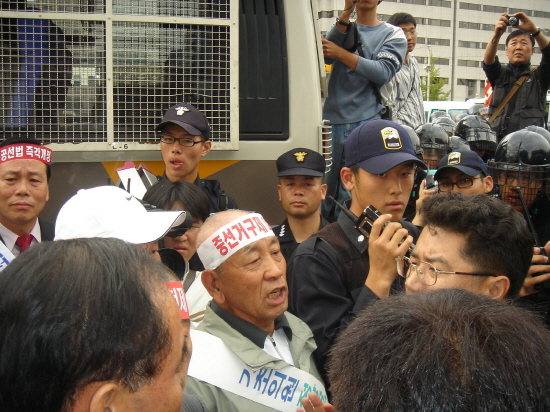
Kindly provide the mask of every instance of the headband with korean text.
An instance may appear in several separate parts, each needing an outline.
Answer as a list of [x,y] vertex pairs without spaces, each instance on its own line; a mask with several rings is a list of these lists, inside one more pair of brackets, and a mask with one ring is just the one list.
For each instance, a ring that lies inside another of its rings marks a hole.
[[243,247],[266,237],[275,236],[270,226],[260,214],[256,213],[251,213],[240,217],[219,229],[209,237],[198,247],[197,252],[205,268],[211,270],[218,268],[222,263]]
[[22,143],[15,144],[9,145],[0,148],[0,163],[4,163],[13,160],[27,159],[32,160],[37,160],[48,165],[51,165],[52,157],[52,150],[46,147],[32,144]]
[[170,282],[166,283],[166,285],[175,299],[179,309],[181,319],[190,319],[188,306],[185,295],[184,289],[181,281]]

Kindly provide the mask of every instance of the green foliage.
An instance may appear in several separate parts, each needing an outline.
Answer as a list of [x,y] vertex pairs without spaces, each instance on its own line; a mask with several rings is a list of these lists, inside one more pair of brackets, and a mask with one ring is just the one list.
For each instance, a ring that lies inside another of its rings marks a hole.
[[421,83],[422,94],[425,100],[430,101],[444,101],[448,100],[450,95],[451,91],[445,92],[442,90],[448,80],[447,78],[443,78],[439,76],[440,72],[440,68],[436,68],[435,63],[438,59],[438,57],[434,57],[432,56],[430,60],[430,67],[429,65],[430,76],[429,74],[430,79],[429,98],[427,99],[425,98],[428,79],[427,72]]

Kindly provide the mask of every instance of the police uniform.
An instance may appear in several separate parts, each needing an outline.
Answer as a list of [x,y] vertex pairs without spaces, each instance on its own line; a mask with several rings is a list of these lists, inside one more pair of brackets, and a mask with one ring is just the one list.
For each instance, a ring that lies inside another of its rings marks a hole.
[[[291,229],[288,223],[288,219],[285,219],[282,224],[273,228],[275,235],[278,239],[280,244],[281,251],[287,262],[289,261],[299,244],[295,239]],[[321,216],[319,230],[324,228],[326,226],[330,224],[325,218]]]
[[[304,148],[297,148],[289,151],[280,156],[276,162],[278,172],[277,177],[294,176],[304,176],[323,177],[325,170],[325,161],[322,155],[312,150]],[[273,228],[273,230],[280,243],[281,251],[288,263],[299,244],[294,237],[287,218],[280,225]],[[319,217],[320,221],[319,230],[330,224],[319,212]]]

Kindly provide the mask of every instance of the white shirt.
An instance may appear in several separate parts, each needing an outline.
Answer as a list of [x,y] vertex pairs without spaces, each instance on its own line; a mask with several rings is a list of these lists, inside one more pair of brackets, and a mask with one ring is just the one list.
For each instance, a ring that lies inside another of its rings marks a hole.
[[[19,247],[14,244],[19,236],[11,231],[1,224],[0,225],[0,234],[6,247],[12,252],[14,256],[18,256],[21,252]],[[34,237],[31,242],[31,247],[36,244],[41,242],[41,232],[39,223],[37,218],[34,226],[30,233]]]
[[283,329],[284,328],[280,328],[275,330],[272,337],[268,335],[265,341],[263,350],[270,355],[276,358],[281,359],[291,365],[294,365],[292,354],[290,350],[288,339]]
[[[201,323],[204,317],[206,307],[208,303],[212,298],[204,286],[201,280],[202,271],[194,271],[195,279],[189,288],[185,293],[189,311],[191,323],[191,327],[194,329]],[[184,276],[183,281],[184,284],[187,278],[187,277],[192,275],[192,271],[188,271]]]

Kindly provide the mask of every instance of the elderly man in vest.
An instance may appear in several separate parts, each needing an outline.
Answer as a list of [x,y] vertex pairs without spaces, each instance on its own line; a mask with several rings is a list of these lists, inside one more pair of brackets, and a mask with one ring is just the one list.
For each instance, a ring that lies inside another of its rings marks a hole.
[[185,392],[199,397],[206,405],[210,412],[283,411],[295,411],[300,398],[311,391],[326,399],[324,389],[311,354],[316,348],[312,333],[308,326],[293,315],[285,312],[288,305],[288,290],[286,280],[286,264],[276,236],[260,214],[234,210],[217,213],[207,219],[197,235],[198,253],[205,266],[202,276],[202,281],[212,298],[206,309],[204,320],[192,336],[195,348],[187,386]]

